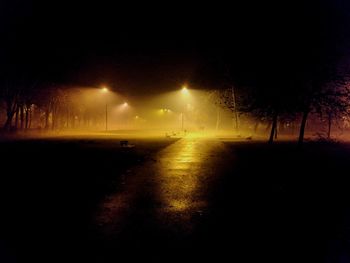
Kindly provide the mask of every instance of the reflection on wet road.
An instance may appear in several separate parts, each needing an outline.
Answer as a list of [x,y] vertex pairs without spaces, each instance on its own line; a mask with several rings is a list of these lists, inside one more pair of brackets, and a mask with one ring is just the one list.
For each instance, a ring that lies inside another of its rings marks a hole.
[[203,184],[206,180],[210,172],[209,165],[209,157],[212,150],[213,142],[204,141],[200,139],[183,139],[163,150],[158,156],[157,175],[156,179],[158,195],[157,197],[161,203],[158,213],[172,220],[189,220],[191,216],[197,213],[201,215],[207,204],[205,188]]
[[122,187],[114,194],[108,197],[102,205],[98,219],[98,224],[103,226],[105,233],[113,231],[119,232],[125,226],[125,222],[137,209],[138,217],[143,217],[152,218],[159,224],[164,224],[168,226],[184,227],[186,229],[190,229],[192,223],[191,218],[194,216],[201,216],[206,210],[208,199],[208,188],[210,188],[211,180],[215,180],[217,165],[217,160],[222,157],[223,144],[214,139],[192,138],[183,138],[159,152],[148,162],[136,168],[128,173]]

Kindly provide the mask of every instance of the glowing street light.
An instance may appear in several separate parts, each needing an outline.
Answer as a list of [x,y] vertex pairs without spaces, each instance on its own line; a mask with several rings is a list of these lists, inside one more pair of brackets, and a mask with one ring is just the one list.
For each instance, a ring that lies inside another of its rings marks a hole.
[[[105,130],[108,131],[108,103],[107,96],[104,98],[106,99],[105,104]],[[102,87],[101,90],[101,92],[105,94],[108,93],[109,89],[106,87]]]
[[171,113],[171,110],[166,108],[161,108],[160,111],[162,114],[165,113]]
[[188,95],[189,92],[187,87],[188,86],[184,85],[181,90],[181,93],[184,95]]

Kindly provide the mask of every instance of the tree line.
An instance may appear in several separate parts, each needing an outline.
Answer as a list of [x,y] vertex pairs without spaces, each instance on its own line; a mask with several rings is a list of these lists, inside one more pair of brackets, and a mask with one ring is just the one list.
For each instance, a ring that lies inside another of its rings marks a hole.
[[90,128],[95,128],[100,125],[102,125],[103,115],[101,111],[101,107],[96,107],[96,98],[84,95],[83,89],[69,87],[52,83],[24,82],[12,82],[3,83],[0,90],[1,110],[1,116],[3,123],[2,130],[5,132],[11,132],[33,130],[52,131],[64,129]]
[[[278,132],[278,123],[287,120],[300,121],[298,126],[299,130],[298,143],[303,144],[306,125],[310,115],[317,114],[328,122],[328,132],[330,136],[333,120],[340,119],[349,114],[349,91],[350,55],[350,18],[347,8],[341,9],[337,1],[328,1],[312,2],[305,1],[288,6],[288,10],[272,10],[257,13],[258,20],[238,21],[236,25],[230,26],[210,48],[205,50],[204,58],[205,62],[197,72],[196,79],[199,86],[213,87],[221,93],[222,105],[232,110],[234,115],[238,112],[248,114],[257,120],[263,120],[269,122],[269,142],[272,143]],[[232,87],[235,91],[236,106],[232,97]]]

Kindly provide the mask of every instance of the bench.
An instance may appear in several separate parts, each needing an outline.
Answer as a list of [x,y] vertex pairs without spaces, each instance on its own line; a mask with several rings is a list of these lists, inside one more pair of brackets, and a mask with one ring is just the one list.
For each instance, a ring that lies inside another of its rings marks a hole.
[[121,140],[120,142],[120,146],[125,147],[127,147],[129,144],[130,143],[126,140]]
[[129,144],[129,141],[125,140],[121,140],[120,142],[120,146],[124,148],[132,148],[136,145]]

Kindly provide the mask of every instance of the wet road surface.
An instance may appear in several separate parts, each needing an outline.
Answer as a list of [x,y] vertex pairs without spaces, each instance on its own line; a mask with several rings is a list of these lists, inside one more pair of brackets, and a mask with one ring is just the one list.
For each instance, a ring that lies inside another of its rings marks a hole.
[[[99,247],[96,262],[111,262],[122,257],[124,261],[161,262],[258,262],[262,261],[275,262],[350,262],[349,247],[348,221],[350,208],[346,201],[349,197],[346,185],[347,179],[342,177],[346,162],[342,160],[346,155],[340,153],[340,158],[324,152],[318,155],[317,147],[310,152],[306,151],[300,152],[292,146],[284,145],[269,147],[257,144],[223,143],[215,139],[193,138],[184,138],[160,151],[148,162],[132,170],[126,175],[123,186],[101,203],[96,218],[96,236],[100,236],[93,248]],[[334,181],[335,166],[338,171],[339,178]],[[329,161],[330,155],[335,160]],[[301,166],[305,173],[300,173]]]
[[121,252],[126,259],[139,258],[139,254],[133,254],[132,250],[142,251],[145,261],[162,260],[162,255],[170,255],[175,252],[174,257],[176,258],[187,250],[193,248],[190,244],[198,226],[202,220],[209,213],[210,205],[210,194],[218,178],[222,160],[225,155],[226,149],[223,143],[215,139],[191,138],[183,138],[159,152],[149,161],[127,172],[124,177],[124,181],[116,192],[107,197],[100,205],[96,218],[97,231],[101,239],[103,249],[100,253],[98,261],[102,261],[112,257],[111,253]]

